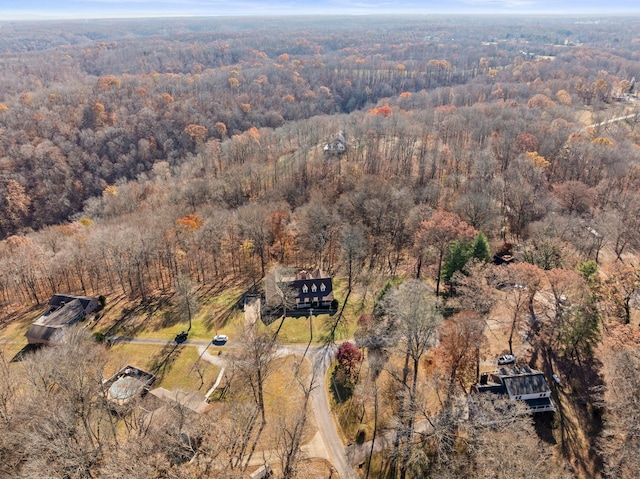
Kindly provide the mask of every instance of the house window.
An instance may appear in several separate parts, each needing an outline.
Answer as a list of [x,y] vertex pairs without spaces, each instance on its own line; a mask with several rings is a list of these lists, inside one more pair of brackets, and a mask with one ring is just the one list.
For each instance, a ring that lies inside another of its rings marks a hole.
[[304,294],[308,293],[308,289],[307,285],[303,285],[302,290],[302,291]]
[[311,292],[315,292],[313,293],[317,292],[317,288],[316,284],[312,284],[311,290],[313,291]]
[[320,289],[323,293],[326,289],[326,287],[324,283],[321,283],[320,288]]

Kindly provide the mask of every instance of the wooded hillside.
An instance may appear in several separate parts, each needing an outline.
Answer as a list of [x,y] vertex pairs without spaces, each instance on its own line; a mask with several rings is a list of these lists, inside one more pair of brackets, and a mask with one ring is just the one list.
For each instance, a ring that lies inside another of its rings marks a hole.
[[[640,77],[640,19],[611,17],[595,23],[573,18],[358,18],[314,17],[295,19],[201,19],[3,24],[0,52],[0,294],[5,324],[12,313],[42,304],[55,292],[127,297],[134,304],[173,292],[180,277],[205,290],[232,277],[248,284],[260,281],[274,263],[302,268],[319,267],[345,280],[347,294],[381,301],[354,326],[358,340],[386,334],[397,326],[399,287],[389,297],[378,291],[387,280],[421,280],[435,289],[424,297],[448,318],[435,329],[445,337],[434,353],[443,369],[425,368],[422,354],[414,354],[413,380],[405,369],[401,385],[413,395],[386,401],[398,418],[395,462],[379,468],[391,477],[425,477],[429,474],[486,474],[494,467],[476,454],[466,463],[459,462],[462,442],[439,437],[412,441],[420,393],[437,376],[440,420],[453,409],[480,366],[480,339],[468,339],[499,315],[505,320],[508,344],[529,342],[531,359],[548,373],[562,370],[574,391],[569,402],[579,411],[584,443],[562,436],[563,456],[578,476],[634,477],[638,460],[619,461],[637,445],[636,435],[621,418],[638,413],[630,399],[622,404],[638,374],[637,309],[640,185],[640,117],[635,79]],[[357,390],[366,419],[373,423],[371,393]],[[495,253],[517,257],[518,264],[500,267],[488,264]],[[511,477],[538,477],[549,471],[526,464]],[[342,131],[345,153],[326,153],[324,149]],[[474,431],[460,433],[469,448],[484,444]],[[412,470],[408,458],[418,449],[426,455]],[[478,354],[453,360],[455,351],[477,349]],[[387,368],[397,380],[402,375],[392,357]],[[453,420],[439,429],[444,436],[460,425]]]

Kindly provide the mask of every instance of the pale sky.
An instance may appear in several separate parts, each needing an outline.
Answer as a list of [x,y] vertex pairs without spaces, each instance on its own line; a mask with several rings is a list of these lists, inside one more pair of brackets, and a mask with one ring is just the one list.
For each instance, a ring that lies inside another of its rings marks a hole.
[[426,14],[569,14],[573,15],[640,14],[640,0],[425,0],[309,0],[303,1],[281,0],[67,0],[0,0],[0,20],[25,19],[156,17],[185,16],[332,14],[350,14],[354,15],[399,13]]

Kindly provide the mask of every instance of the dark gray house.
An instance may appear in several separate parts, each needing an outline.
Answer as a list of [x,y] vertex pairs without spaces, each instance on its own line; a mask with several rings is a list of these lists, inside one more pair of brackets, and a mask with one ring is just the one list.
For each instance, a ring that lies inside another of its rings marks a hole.
[[85,318],[97,309],[99,303],[98,298],[70,295],[55,294],[49,302],[49,310],[35,321],[29,328],[25,334],[29,344],[49,344],[60,340],[63,335],[66,328]]
[[329,308],[334,298],[332,284],[332,278],[319,269],[309,272],[304,270],[291,277],[281,277],[280,282],[285,284],[296,292],[296,309],[320,308],[325,309]]
[[472,385],[472,392],[477,393],[490,393],[507,396],[511,399],[515,400],[524,401],[533,413],[544,412],[555,412],[555,407],[551,398],[551,391],[542,372],[532,369],[527,366],[513,366],[509,367],[501,367],[499,371],[488,373],[483,373],[480,379],[480,383]]

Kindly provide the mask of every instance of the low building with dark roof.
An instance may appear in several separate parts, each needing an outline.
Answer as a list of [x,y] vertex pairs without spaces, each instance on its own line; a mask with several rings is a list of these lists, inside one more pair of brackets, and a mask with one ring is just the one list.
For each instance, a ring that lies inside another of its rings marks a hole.
[[512,366],[510,367],[502,367],[498,371],[487,373],[481,375],[480,383],[472,385],[472,392],[477,393],[490,393],[507,396],[511,399],[525,402],[531,412],[535,413],[542,412],[555,412],[555,407],[551,398],[551,391],[542,372],[532,369],[527,366]]
[[25,334],[29,344],[49,344],[59,341],[62,337],[66,329],[86,317],[97,309],[99,303],[98,298],[80,296],[55,294],[51,299],[49,303],[49,310],[35,321],[29,328]]

